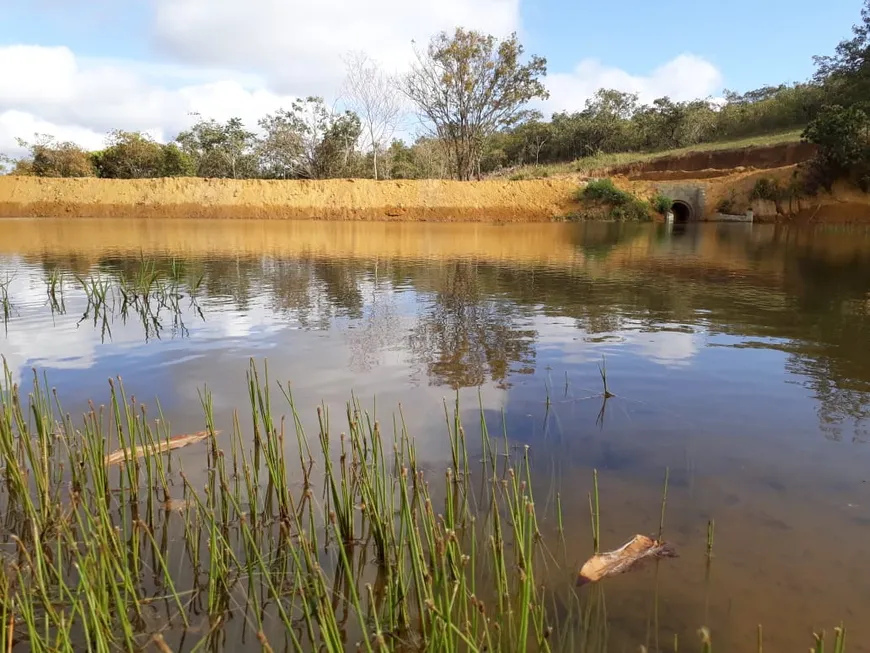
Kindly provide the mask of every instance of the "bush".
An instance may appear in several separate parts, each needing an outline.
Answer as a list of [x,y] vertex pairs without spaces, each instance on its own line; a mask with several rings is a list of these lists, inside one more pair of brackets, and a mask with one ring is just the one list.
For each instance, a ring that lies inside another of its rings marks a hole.
[[621,205],[634,198],[634,196],[627,192],[619,189],[614,185],[611,179],[601,179],[588,182],[586,186],[579,191],[578,199],[595,200],[614,205]]
[[756,199],[776,202],[780,201],[787,195],[777,180],[770,178],[759,178],[756,182],[750,194],[750,199],[754,200]]
[[660,215],[665,215],[670,211],[673,206],[673,199],[660,193],[654,196],[651,201],[652,206]]
[[717,212],[724,214],[737,214],[737,198],[735,190],[732,188],[728,196],[721,198],[716,207]]
[[870,189],[870,119],[865,112],[857,107],[824,106],[820,113],[807,127],[803,133],[804,140],[814,143],[818,146],[817,154],[812,163],[810,177],[811,183],[810,192],[814,191],[816,186],[822,186],[829,190],[836,179],[847,179],[866,192]]
[[96,175],[90,155],[86,150],[71,142],[58,142],[52,137],[45,135],[37,136],[37,141],[31,144],[17,138],[19,145],[27,148],[30,152],[30,157],[17,162],[13,174],[33,175],[43,177],[90,177]]
[[589,182],[585,187],[577,192],[576,199],[580,201],[590,201],[609,206],[609,218],[620,221],[649,221],[651,205],[628,192],[617,188],[610,179],[602,179]]

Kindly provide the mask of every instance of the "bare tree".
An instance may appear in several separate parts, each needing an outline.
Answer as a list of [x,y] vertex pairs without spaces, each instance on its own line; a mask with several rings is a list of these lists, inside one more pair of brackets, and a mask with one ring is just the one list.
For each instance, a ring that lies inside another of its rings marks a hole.
[[450,149],[459,179],[469,180],[478,166],[484,140],[497,130],[518,124],[531,115],[524,107],[533,98],[546,99],[549,95],[539,78],[546,76],[546,59],[534,56],[525,64],[521,63],[523,49],[515,34],[500,42],[493,36],[457,28],[454,34],[440,33],[432,38],[426,51],[417,53],[417,60],[404,80],[403,91],[415,104],[422,119],[430,124],[438,138],[444,141]]
[[354,52],[347,55],[345,62],[347,73],[343,93],[350,107],[361,118],[364,137],[372,151],[374,179],[379,179],[378,161],[379,154],[392,139],[401,118],[403,105],[403,98],[395,79],[383,71],[375,62],[362,52]]

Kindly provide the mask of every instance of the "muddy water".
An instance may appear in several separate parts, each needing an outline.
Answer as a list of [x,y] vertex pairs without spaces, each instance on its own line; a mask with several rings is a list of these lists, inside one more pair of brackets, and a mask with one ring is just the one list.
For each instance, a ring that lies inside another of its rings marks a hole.
[[[606,598],[610,650],[669,649],[676,633],[687,646],[701,625],[710,627],[719,650],[754,650],[757,624],[762,623],[768,650],[806,650],[812,630],[847,623],[851,650],[863,650],[870,633],[864,614],[870,602],[870,557],[866,553],[870,508],[870,230],[853,228],[801,229],[763,225],[702,225],[674,231],[662,226],[597,224],[517,226],[239,222],[0,220],[0,276],[10,308],[0,346],[16,378],[26,384],[31,366],[45,371],[72,413],[107,396],[107,378],[118,374],[141,401],[157,396],[176,433],[203,426],[198,392],[206,385],[213,392],[218,424],[229,427],[233,408],[246,406],[245,368],[250,357],[267,359],[274,376],[292,381],[298,405],[313,407],[322,399],[340,410],[351,391],[384,414],[401,404],[421,457],[435,470],[449,459],[441,400],[458,391],[472,433],[479,400],[496,430],[504,414],[509,441],[531,447],[537,510],[554,558],[543,579],[560,597],[570,592],[574,570],[591,552],[587,494],[595,467],[600,473],[602,547],[613,548],[634,534],[658,531],[662,479],[670,469],[665,534],[681,557],[601,584]],[[118,307],[96,315],[76,277],[130,278],[146,262],[168,270],[174,262],[179,275],[200,282],[194,295],[145,315]],[[565,514],[566,545],[555,539],[557,495]],[[598,364],[604,356],[612,398],[603,402]],[[705,561],[707,522],[715,519],[714,559]],[[47,293],[52,278],[59,278],[63,305]],[[185,469],[196,469],[195,453],[186,453]],[[569,609],[556,600],[554,612]]]

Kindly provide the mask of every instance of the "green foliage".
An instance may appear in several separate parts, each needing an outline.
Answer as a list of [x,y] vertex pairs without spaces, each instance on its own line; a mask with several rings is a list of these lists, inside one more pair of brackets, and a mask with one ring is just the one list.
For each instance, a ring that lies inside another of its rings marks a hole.
[[165,177],[191,177],[196,175],[196,165],[194,160],[177,145],[173,143],[162,145],[161,175]]
[[778,202],[785,198],[787,195],[786,191],[782,187],[778,180],[769,177],[765,177],[757,180],[754,185],[753,189],[750,194],[750,199],[757,199],[769,201]]
[[848,179],[865,191],[870,190],[870,119],[864,111],[855,106],[846,108],[838,105],[824,107],[817,117],[808,126],[803,135],[806,140],[818,145],[818,153],[812,165],[809,184],[811,191],[820,186],[830,190],[833,181],[840,178]]
[[870,106],[870,0],[865,0],[861,13],[861,21],[852,27],[852,38],[841,41],[836,48],[834,55],[815,57],[816,68],[815,81],[825,87],[828,101],[846,106],[854,105],[865,110]]
[[191,128],[180,133],[176,139],[182,151],[193,161],[197,175],[205,177],[242,178],[256,176],[257,162],[254,150],[255,141],[253,132],[246,131],[240,118],[231,118],[225,123],[220,123],[213,119],[207,120],[200,118]]
[[600,89],[581,111],[555,113],[550,122],[534,121],[492,135],[484,146],[481,167],[485,173],[527,165],[543,165],[599,157],[609,154],[633,152],[653,152],[694,147],[702,144],[794,130],[805,127],[818,110],[824,97],[822,88],[816,84],[799,84],[791,86],[766,87],[742,94],[726,92],[727,102],[720,107],[707,100],[676,102],[667,97],[659,98],[648,105],[640,104],[636,95],[609,89]]
[[515,33],[501,42],[493,36],[457,28],[453,34],[442,32],[431,39],[426,52],[417,52],[417,60],[404,80],[403,90],[433,131],[447,146],[458,179],[469,180],[480,168],[480,160],[485,140],[500,130],[520,124],[530,117],[524,106],[534,98],[546,99],[549,95],[540,79],[546,75],[546,60],[535,55],[526,63],[521,63],[524,50]]
[[356,146],[361,133],[361,125],[358,115],[348,111],[339,114],[329,109],[321,97],[309,97],[303,100],[293,102],[289,110],[283,109],[260,120],[259,124],[265,135],[258,145],[258,156],[263,176],[274,178],[301,178],[318,179],[347,175],[355,171]]
[[115,130],[110,134],[108,146],[104,150],[92,153],[92,158],[98,177],[131,179],[156,177],[163,176],[163,147],[149,136],[140,132],[130,132]]
[[721,199],[718,203],[716,208],[717,212],[725,214],[735,214],[738,212],[737,208],[737,199],[736,192],[732,189],[729,194]]
[[582,190],[578,191],[579,198],[600,201],[611,204],[621,204],[634,197],[631,194],[617,188],[610,179],[591,180]]
[[662,215],[666,215],[671,209],[673,205],[673,199],[660,193],[652,198],[650,203],[656,212]]
[[35,143],[29,143],[21,139],[17,139],[20,146],[29,150],[31,156],[16,163],[13,174],[30,175],[45,177],[90,177],[96,175],[89,152],[72,142],[59,142],[49,135],[41,135],[37,134]]
[[833,55],[816,57],[815,83],[824,89],[828,104],[823,105],[803,133],[803,139],[818,145],[818,153],[809,171],[806,188],[813,193],[820,187],[830,189],[835,179],[846,179],[865,191],[870,190],[870,120],[867,113],[870,109],[870,0],[865,0],[860,22],[852,27],[853,37],[839,42]]
[[450,175],[450,162],[448,153],[442,143],[435,139],[420,138],[411,147],[396,139],[387,151],[387,158],[389,162],[389,177],[396,179],[446,178]]
[[578,201],[602,205],[609,208],[608,217],[618,221],[649,221],[651,205],[630,193],[617,188],[609,178],[591,181],[583,188],[578,191],[576,197]]

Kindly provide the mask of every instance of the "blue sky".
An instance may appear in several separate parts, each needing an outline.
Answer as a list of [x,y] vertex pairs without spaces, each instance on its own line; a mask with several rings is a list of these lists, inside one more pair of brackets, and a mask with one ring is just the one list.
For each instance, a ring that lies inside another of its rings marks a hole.
[[111,127],[145,130],[164,140],[189,124],[192,110],[221,119],[237,114],[253,124],[258,116],[290,103],[295,96],[315,94],[338,98],[344,74],[342,58],[350,50],[365,51],[390,70],[399,71],[409,62],[411,37],[423,42],[432,32],[459,24],[497,34],[518,30],[527,50],[548,57],[550,100],[540,108],[546,111],[578,109],[597,87],[608,86],[638,92],[645,101],[666,93],[677,99],[720,95],[723,88],[746,90],[766,84],[804,80],[813,72],[812,55],[830,53],[860,17],[861,0],[836,0],[824,3],[801,0],[735,0],[715,2],[624,0],[620,3],[551,0],[227,0],[0,0],[0,152],[14,150],[14,137],[39,131],[98,147]]
[[734,0],[720,1],[666,0],[623,0],[619,2],[590,2],[586,0],[532,0],[521,5],[522,18],[529,48],[547,54],[552,70],[567,70],[579,59],[593,57],[630,72],[642,72],[653,62],[667,61],[684,52],[690,52],[708,60],[722,72],[726,86],[740,91],[783,81],[802,81],[813,73],[812,55],[832,53],[837,42],[848,36],[851,25],[859,21],[862,0],[832,0],[825,2],[805,0]]

